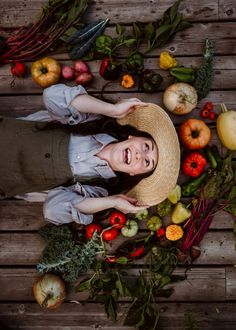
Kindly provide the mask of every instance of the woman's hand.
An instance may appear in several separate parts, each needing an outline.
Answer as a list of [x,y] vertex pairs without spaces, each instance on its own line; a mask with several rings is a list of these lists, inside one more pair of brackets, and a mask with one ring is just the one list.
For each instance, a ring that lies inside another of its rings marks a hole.
[[135,110],[135,106],[147,106],[147,103],[142,102],[142,101],[137,98],[129,98],[131,99],[126,99],[122,100],[117,103],[113,105],[113,110],[108,114],[107,115],[113,118],[122,118],[124,117]]
[[135,213],[142,210],[146,209],[149,206],[145,205],[141,205],[143,206],[137,205],[137,199],[129,197],[123,194],[117,194],[119,195],[114,195],[109,197],[114,203],[113,207],[118,210],[126,214],[127,213]]

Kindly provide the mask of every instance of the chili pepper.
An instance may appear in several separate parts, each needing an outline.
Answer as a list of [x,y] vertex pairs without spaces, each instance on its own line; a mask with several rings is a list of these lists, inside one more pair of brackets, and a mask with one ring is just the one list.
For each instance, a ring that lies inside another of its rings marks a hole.
[[194,81],[195,79],[195,70],[191,68],[181,67],[174,67],[170,69],[170,74],[178,80],[178,81],[185,82],[189,83]]
[[193,195],[194,193],[199,187],[206,177],[208,173],[204,172],[197,178],[189,182],[182,186],[182,195],[186,197]]
[[207,156],[208,159],[210,163],[212,168],[216,169],[218,164],[217,165],[217,161],[211,148],[212,147],[207,146],[205,150],[206,150]]
[[205,119],[209,117],[210,113],[210,111],[204,108],[204,109],[201,110],[200,116]]
[[162,53],[161,51],[159,62],[160,60],[160,68],[164,70],[168,70],[168,69],[176,66],[177,65],[177,61],[171,56],[169,52],[165,51],[163,51]]
[[194,152],[190,154],[184,159],[182,166],[184,174],[188,175],[192,177],[198,177],[203,171],[207,163],[207,161],[205,157],[203,156],[198,152]]
[[213,110],[213,106],[212,102],[206,102],[205,106],[204,104],[204,109],[208,110],[209,111]]
[[111,64],[111,61],[109,57],[105,57],[102,61],[100,67],[99,72],[102,77],[107,80],[116,80],[119,76],[121,74],[122,66],[120,65],[116,65],[116,66]]
[[145,250],[145,248],[143,244],[135,248],[134,249],[128,256],[128,257],[132,258],[136,258],[140,257],[144,254]]
[[212,120],[216,120],[217,116],[217,114],[213,111],[211,111],[209,115],[209,118]]

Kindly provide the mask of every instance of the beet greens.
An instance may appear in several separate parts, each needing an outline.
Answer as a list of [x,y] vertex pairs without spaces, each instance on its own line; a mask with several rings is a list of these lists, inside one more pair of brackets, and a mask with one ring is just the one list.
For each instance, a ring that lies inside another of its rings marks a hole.
[[[76,24],[79,22],[80,18],[85,11],[88,5],[88,0],[50,0],[44,8],[38,21],[33,24],[19,28],[12,29],[6,38],[5,42],[6,44],[6,50],[0,57],[0,63],[8,63],[14,61],[30,61],[34,60],[45,53],[49,48],[50,50],[57,45],[55,44],[59,39],[71,26]],[[2,30],[6,32],[3,28]]]

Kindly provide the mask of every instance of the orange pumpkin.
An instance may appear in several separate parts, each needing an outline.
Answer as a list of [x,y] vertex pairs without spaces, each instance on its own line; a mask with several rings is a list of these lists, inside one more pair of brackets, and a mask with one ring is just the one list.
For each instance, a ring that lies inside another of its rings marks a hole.
[[209,127],[202,120],[194,119],[188,119],[182,123],[179,129],[179,136],[180,140],[186,147],[187,148],[191,150],[195,150],[204,148],[209,142],[211,137],[211,132]]
[[61,67],[57,60],[54,59],[49,57],[46,57],[36,61],[32,64],[31,71],[32,77],[35,82],[42,87],[45,88],[57,83],[60,77],[61,73]]

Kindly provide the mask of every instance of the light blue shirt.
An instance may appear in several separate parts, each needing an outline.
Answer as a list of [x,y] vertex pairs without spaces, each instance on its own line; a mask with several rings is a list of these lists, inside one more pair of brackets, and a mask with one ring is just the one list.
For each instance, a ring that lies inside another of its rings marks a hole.
[[[92,222],[94,216],[81,213],[76,206],[80,202],[87,197],[100,197],[108,195],[108,191],[100,187],[85,185],[78,183],[69,187],[58,187],[47,192],[31,193],[16,197],[31,201],[44,201],[44,217],[51,222],[58,225],[74,221],[83,224],[88,224]],[[73,175],[88,177],[100,177],[107,179],[117,177],[107,162],[96,156],[97,153],[108,144],[117,140],[107,134],[99,134],[84,136],[72,133],[70,137],[68,152],[69,162]],[[63,84],[57,84],[44,90],[43,97],[45,106],[47,110],[37,112],[21,119],[27,120],[46,121],[50,121],[55,120],[63,124],[75,125],[80,123],[98,119],[102,116],[85,113],[81,113],[71,106],[71,102],[76,96],[87,93],[82,86],[69,87]]]

